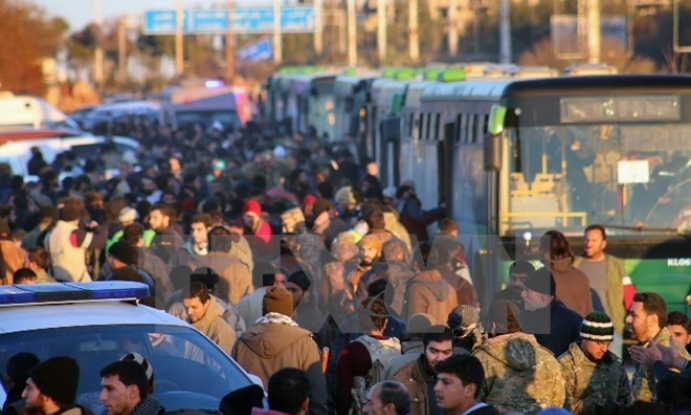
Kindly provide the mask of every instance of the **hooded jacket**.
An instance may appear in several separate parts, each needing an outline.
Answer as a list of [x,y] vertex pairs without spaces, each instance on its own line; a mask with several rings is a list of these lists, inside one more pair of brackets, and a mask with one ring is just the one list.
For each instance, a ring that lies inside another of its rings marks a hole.
[[432,315],[437,322],[445,322],[449,314],[458,304],[456,294],[452,288],[443,278],[441,274],[438,270],[430,270],[420,272],[409,282],[407,290],[405,303],[403,308],[405,311],[403,317],[405,321],[415,314],[420,313],[424,313]]
[[191,324],[196,328],[203,333],[213,341],[227,353],[230,354],[236,339],[236,333],[226,321],[224,316],[225,310],[215,299],[213,296],[210,296],[210,303],[203,317],[198,321]]
[[551,261],[548,266],[555,280],[556,286],[556,296],[566,307],[575,311],[583,317],[590,313],[593,309],[589,280],[583,272],[573,266],[574,257],[567,257]]
[[218,296],[223,300],[236,306],[244,296],[254,291],[251,274],[247,265],[230,254],[218,252],[212,252],[208,255],[200,258],[200,265],[208,267],[216,271],[220,277],[217,289]]
[[529,415],[533,415],[542,409],[553,406],[563,406],[565,399],[564,381],[559,363],[549,350],[540,346],[534,336],[520,332],[491,337],[471,354],[481,361],[485,374],[485,381],[480,393],[480,400],[492,405],[502,413],[513,411],[522,412]]
[[595,415],[598,407],[606,408],[614,404],[614,408],[627,406],[630,402],[630,387],[627,375],[620,360],[612,353],[608,351],[599,362],[594,362],[586,356],[578,342],[573,342],[569,347],[568,351],[559,358],[567,388],[568,402],[567,406],[574,415]]
[[309,395],[310,399],[309,406],[311,415],[326,415],[326,383],[321,368],[321,362],[317,346],[310,332],[297,326],[264,322],[260,320],[242,334],[233,347],[232,356],[246,371],[259,377],[267,390],[269,378],[280,369],[287,367],[293,367],[306,371],[311,386]]
[[567,308],[558,300],[553,299],[550,304],[542,308],[535,310],[523,310],[520,315],[521,324],[524,332],[534,335],[537,341],[544,347],[550,350],[555,356],[559,356],[567,351],[571,343],[580,339],[580,331],[583,320],[583,318],[574,311]]

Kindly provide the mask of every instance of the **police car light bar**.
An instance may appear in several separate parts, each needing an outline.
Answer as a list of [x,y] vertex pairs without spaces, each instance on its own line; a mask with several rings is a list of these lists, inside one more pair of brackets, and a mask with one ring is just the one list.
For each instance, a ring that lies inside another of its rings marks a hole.
[[144,299],[149,297],[149,290],[147,285],[135,282],[112,281],[104,282],[72,283],[57,283],[16,285],[0,286],[0,306],[46,303],[64,303],[115,300],[119,301]]

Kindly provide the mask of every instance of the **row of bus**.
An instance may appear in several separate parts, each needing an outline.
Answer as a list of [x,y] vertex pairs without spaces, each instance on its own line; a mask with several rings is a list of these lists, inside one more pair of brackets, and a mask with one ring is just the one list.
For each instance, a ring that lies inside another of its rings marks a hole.
[[665,295],[673,308],[684,309],[691,280],[691,77],[675,75],[615,75],[610,67],[582,65],[562,74],[549,68],[470,64],[438,69],[390,69],[360,73],[317,68],[290,68],[276,74],[268,81],[267,110],[270,119],[289,125],[293,131],[315,134],[333,141],[348,141],[359,158],[378,161],[383,187],[395,187],[411,179],[424,206],[431,208],[445,202],[449,215],[458,221],[468,250],[477,254],[471,260],[486,296],[500,287],[509,261],[518,257],[534,258],[537,238],[549,229],[559,229],[572,238],[576,252],[582,247],[580,235],[587,224],[599,223],[608,226],[609,251],[626,259],[626,271],[640,290],[653,289]]

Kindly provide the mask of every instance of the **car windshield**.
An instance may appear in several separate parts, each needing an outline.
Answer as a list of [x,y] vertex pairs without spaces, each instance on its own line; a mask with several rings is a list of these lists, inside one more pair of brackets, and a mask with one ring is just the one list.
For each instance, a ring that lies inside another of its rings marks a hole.
[[217,412],[220,401],[227,393],[251,384],[250,380],[227,355],[223,353],[207,338],[190,328],[184,327],[153,325],[129,325],[125,326],[93,326],[61,328],[6,334],[0,336],[1,367],[5,367],[6,359],[19,352],[32,352],[42,361],[53,356],[67,355],[77,359],[81,370],[76,403],[88,407],[95,415],[105,412],[99,400],[100,386],[100,370],[108,364],[134,352],[141,354],[153,368],[155,381],[153,397],[159,401],[169,413],[190,409]]

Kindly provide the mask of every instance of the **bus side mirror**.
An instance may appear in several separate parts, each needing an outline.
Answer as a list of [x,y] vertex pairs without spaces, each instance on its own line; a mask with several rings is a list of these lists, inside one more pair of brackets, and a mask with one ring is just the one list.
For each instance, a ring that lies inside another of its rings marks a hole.
[[484,170],[490,172],[497,172],[501,170],[502,166],[502,135],[487,133],[484,138]]
[[502,136],[507,110],[505,106],[494,104],[491,108],[488,123],[488,132],[484,138],[484,167],[485,171],[492,171],[496,172],[501,170],[502,164]]

